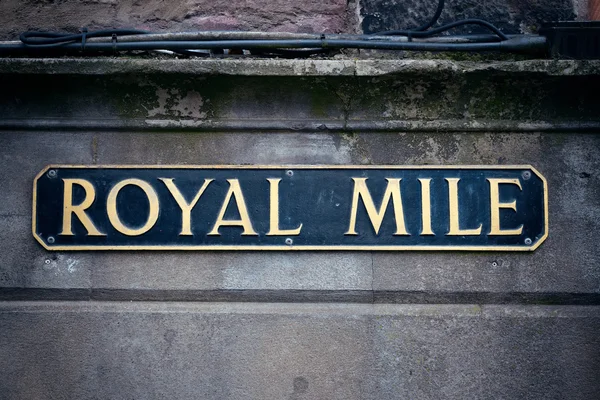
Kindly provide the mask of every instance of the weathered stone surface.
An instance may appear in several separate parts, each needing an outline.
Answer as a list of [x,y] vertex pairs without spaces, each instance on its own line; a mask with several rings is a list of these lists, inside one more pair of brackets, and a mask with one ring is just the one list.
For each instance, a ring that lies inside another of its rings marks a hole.
[[[377,133],[340,134],[248,133],[122,133],[111,132],[62,134],[22,132],[2,135],[7,151],[34,154],[34,158],[22,160],[18,171],[10,170],[2,175],[6,186],[16,189],[0,194],[6,199],[8,216],[0,221],[3,252],[1,267],[4,287],[107,290],[102,296],[118,295],[110,290],[157,291],[154,295],[169,296],[164,291],[191,291],[188,296],[211,297],[194,291],[269,290],[305,290],[399,292],[400,300],[408,292],[439,293],[506,293],[509,298],[512,293],[600,294],[600,275],[594,235],[585,233],[600,230],[600,202],[598,166],[600,144],[596,134],[522,133],[517,134]],[[550,189],[550,237],[534,254],[489,253],[308,253],[154,253],[46,253],[31,236],[29,208],[33,176],[46,165],[53,162],[115,164],[283,164],[306,163],[341,164],[532,164],[547,177]],[[54,151],[64,137],[69,137],[73,153],[69,155]],[[290,299],[297,295],[289,292]]]
[[[341,145],[328,134],[220,134],[214,133],[165,135],[105,132],[101,133],[44,133],[22,132],[10,134],[5,132],[0,137],[2,159],[10,161],[0,173],[0,182],[10,190],[0,191],[0,201],[6,205],[0,223],[0,245],[4,250],[0,255],[0,286],[4,288],[4,299],[14,296],[17,289],[28,289],[34,297],[58,296],[62,290],[67,295],[104,298],[118,296],[141,298],[230,298],[243,299],[262,298],[299,299],[307,295],[296,291],[344,292],[351,297],[357,292],[368,291],[368,295],[361,301],[371,301],[371,256],[367,253],[333,253],[324,258],[319,254],[250,253],[246,252],[228,253],[48,253],[31,239],[31,214],[32,178],[46,165],[54,163],[91,164],[164,164],[234,164],[305,163],[316,162],[330,164],[351,163],[349,147]],[[272,141],[287,143],[283,146],[274,147]],[[280,296],[272,291],[293,291]],[[53,290],[57,293],[44,292],[39,289]],[[248,295],[236,293],[243,290],[248,291]],[[25,153],[32,157],[16,157]],[[132,294],[122,294],[129,289]],[[257,292],[266,291],[266,296]]]
[[[31,209],[32,183],[15,178],[19,176],[36,176],[40,171],[42,166],[54,163],[61,163],[61,160],[69,159],[72,164],[86,164],[92,162],[92,135],[86,133],[82,135],[73,133],[63,132],[42,137],[29,133],[17,133],[13,136],[0,134],[0,145],[3,165],[0,169],[0,185],[8,190],[0,190],[0,197],[3,205],[2,214],[6,216],[30,218]],[[69,142],[69,147],[63,144]]]
[[[437,26],[462,19],[473,18],[484,19],[500,28],[505,33],[536,33],[543,22],[574,20],[580,7],[571,0],[526,0],[522,1],[502,0],[489,0],[485,1],[467,0],[447,1]],[[400,29],[411,29],[422,25],[431,19],[437,7],[438,0],[360,0],[360,14],[362,21],[362,28],[365,33],[372,33]],[[486,33],[490,31],[470,27],[453,31],[463,33]]]
[[51,2],[31,0],[25,1],[9,0],[2,3],[0,38],[17,40],[19,33],[29,30],[74,31],[85,26],[91,29],[114,28],[132,28],[156,31],[229,30],[252,30],[306,32],[340,32],[345,29],[346,17],[346,0],[336,0],[291,2],[282,0],[256,0],[245,2],[194,0],[167,2],[159,0],[145,1],[69,1]]
[[403,398],[420,399],[509,398],[532,399],[591,399],[600,391],[600,362],[599,345],[600,313],[597,307],[572,307],[367,305],[192,303],[38,302],[34,303],[9,302],[0,304],[0,385],[3,399],[42,398],[71,399],[121,398],[288,399],[380,399]]
[[417,135],[370,135],[369,140],[361,139],[361,151],[356,157],[367,157],[370,163],[413,164],[417,163],[442,164],[532,164],[547,177],[550,195],[549,238],[535,253],[526,256],[507,253],[468,254],[435,254],[413,253],[406,254],[374,253],[374,289],[454,292],[461,291],[510,293],[514,291],[533,292],[548,292],[555,283],[561,282],[562,290],[567,293],[600,293],[600,271],[593,232],[600,230],[600,195],[598,177],[594,171],[600,168],[598,151],[600,144],[598,135],[552,134],[494,134],[456,135],[432,134],[424,138]]
[[[0,398],[86,399],[103,398],[310,399],[463,398],[590,399],[600,393],[600,268],[595,232],[600,231],[600,140],[598,64],[543,62],[485,64],[441,62],[262,62],[242,75],[246,62],[186,63],[88,61],[71,63],[53,60],[39,66],[27,59],[21,72],[14,71],[19,62],[0,62],[6,73],[0,77],[0,250]],[[45,165],[61,164],[532,164],[548,178],[550,193],[550,237],[535,253],[509,253],[231,252],[46,252],[31,235],[32,180]],[[392,303],[448,303],[429,306]],[[69,300],[26,302],[22,299]]]
[[[284,301],[370,301],[517,302],[527,297],[532,302],[581,302],[573,296],[586,296],[588,304],[600,295],[600,276],[593,232],[599,230],[598,153],[598,68],[596,63],[542,62],[477,64],[447,62],[357,62],[348,76],[330,76],[330,70],[300,61],[261,63],[251,76],[227,76],[228,67],[239,62],[219,62],[205,73],[198,70],[182,72],[178,63],[157,64],[153,74],[134,75],[139,63],[126,64],[127,73],[101,76],[98,71],[75,73],[81,62],[51,61],[66,69],[49,79],[47,74],[5,74],[0,95],[0,124],[14,121],[0,136],[2,218],[0,222],[0,284],[7,299],[19,291],[26,297],[68,296],[103,299],[271,300]],[[548,178],[550,189],[550,239],[533,254],[485,253],[298,253],[293,255],[274,253],[47,253],[34,240],[29,229],[33,177],[47,164],[532,164]],[[267,76],[280,67],[312,76]],[[207,131],[200,122],[229,128]],[[257,121],[280,126],[263,131]],[[119,129],[108,131],[102,128],[107,121]],[[41,123],[32,131],[24,123]]]
[[[59,73],[50,80],[45,74],[38,74],[29,61],[23,63],[29,74],[5,73],[0,80],[4,89],[0,95],[0,109],[6,118],[21,120],[33,115],[27,122],[45,118],[48,123],[87,121],[119,122],[123,126],[134,123],[152,124],[158,128],[162,126],[185,127],[185,123],[202,121],[208,124],[224,121],[273,121],[292,129],[302,129],[305,123],[320,121],[313,129],[329,129],[329,122],[342,126],[352,121],[369,120],[387,130],[386,121],[410,120],[419,123],[430,120],[452,120],[474,127],[484,127],[489,120],[519,121],[518,131],[526,128],[531,121],[562,121],[579,123],[597,120],[598,95],[598,63],[538,61],[517,63],[458,63],[446,61],[385,62],[329,63],[308,63],[304,61],[260,62],[251,76],[232,76],[228,73],[215,73],[215,69],[238,71],[249,62],[153,62],[161,67],[148,68],[148,62],[125,61],[124,73],[106,76],[98,73],[104,62],[95,67],[76,61],[70,67],[59,60],[41,64]],[[19,63],[0,63],[10,69],[19,68]],[[278,76],[273,71],[283,67],[287,72]],[[108,63],[110,72],[121,64]],[[444,123],[438,123],[437,130],[444,130]],[[573,86],[578,88],[578,96],[573,96]],[[285,102],[277,101],[278,96],[285,98]],[[81,74],[75,71],[83,66]]]
[[42,138],[35,135],[26,140],[27,134],[13,136],[1,134],[0,140],[2,167],[0,171],[0,200],[2,204],[0,236],[0,287],[16,289],[38,287],[54,289],[76,289],[89,287],[89,272],[86,264],[79,259],[64,255],[50,254],[42,251],[30,240],[32,184],[26,179],[20,179],[15,177],[35,176],[40,170],[40,166],[60,162],[65,159],[70,159],[72,163],[91,163],[92,159],[90,144],[91,136],[86,139],[81,135],[77,140],[72,133],[60,133]]
[[126,254],[111,253],[94,255],[89,254],[76,257],[92,264],[92,283],[94,288],[119,289],[190,290],[326,290],[351,291],[371,289],[371,256],[367,253],[340,253],[330,254],[326,257],[315,253],[304,254],[239,252],[235,253],[207,252],[209,253],[179,253],[163,254],[151,257],[144,253]]
[[[351,162],[350,152],[352,147],[346,143],[340,143],[337,138],[326,134],[278,133],[269,134],[215,133],[195,133],[171,136],[141,133],[134,133],[124,137],[119,134],[109,133],[97,136],[97,163],[102,164],[115,164],[123,161],[123,146],[134,149],[127,157],[129,163],[170,164],[177,160],[176,164],[231,164],[235,165],[248,164],[270,165],[275,164],[343,164]],[[275,142],[286,145],[274,145]]]
[[27,288],[39,288],[55,290],[60,289],[75,289],[90,288],[90,278],[89,261],[73,254],[51,254],[40,250],[38,246],[30,240],[30,230],[26,227],[31,224],[31,216],[3,217],[0,226],[0,244],[3,250],[0,255],[0,288],[5,289],[0,297],[4,299],[9,298],[20,289]]

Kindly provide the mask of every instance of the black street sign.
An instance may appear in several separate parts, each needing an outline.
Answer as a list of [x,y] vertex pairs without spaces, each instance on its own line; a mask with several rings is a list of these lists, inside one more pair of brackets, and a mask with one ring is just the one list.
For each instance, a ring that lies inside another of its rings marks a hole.
[[448,250],[533,251],[547,238],[548,202],[546,180],[530,166],[128,166],[48,166],[34,180],[33,235],[47,250],[389,250]]

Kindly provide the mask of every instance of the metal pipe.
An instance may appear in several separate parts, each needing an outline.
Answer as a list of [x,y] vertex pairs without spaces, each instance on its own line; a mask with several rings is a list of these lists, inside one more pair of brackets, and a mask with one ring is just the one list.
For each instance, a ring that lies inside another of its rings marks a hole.
[[208,41],[163,41],[141,42],[123,42],[101,43],[89,42],[84,45],[80,43],[70,43],[59,46],[53,45],[29,46],[22,44],[10,44],[0,45],[0,54],[8,54],[17,51],[31,52],[36,50],[73,51],[108,51],[163,50],[218,49],[304,49],[308,48],[327,49],[340,49],[345,48],[391,50],[424,51],[499,51],[503,52],[532,51],[539,51],[545,49],[546,39],[540,36],[523,36],[499,42],[489,43],[445,43],[423,42],[376,41],[368,40],[330,40],[326,39],[316,40],[230,40]]
[[[220,31],[200,31],[196,32],[179,32],[153,33],[138,35],[119,36],[117,41],[122,42],[172,41],[203,41],[226,40],[299,40],[307,39],[318,40],[324,38],[328,40],[357,40],[380,41],[395,41],[406,42],[410,39],[406,36],[386,36],[366,35],[344,34],[319,34],[276,32],[260,32]],[[459,43],[499,41],[498,35],[486,34],[480,34],[478,35],[463,35],[441,36],[433,38],[413,38],[412,41],[417,42],[430,42]],[[102,37],[98,38],[90,38],[87,42],[108,43],[113,42],[110,37]],[[511,39],[519,35],[506,35]]]
[[[318,40],[323,36],[322,34],[306,33],[276,32],[242,31],[196,31],[192,32],[171,32],[142,34],[138,35],[119,36],[118,39],[121,42],[169,41],[203,41],[226,40]],[[367,38],[367,35],[328,35],[326,36],[338,39],[361,38]],[[97,38],[90,38],[88,42],[112,42],[112,37],[99,37]]]

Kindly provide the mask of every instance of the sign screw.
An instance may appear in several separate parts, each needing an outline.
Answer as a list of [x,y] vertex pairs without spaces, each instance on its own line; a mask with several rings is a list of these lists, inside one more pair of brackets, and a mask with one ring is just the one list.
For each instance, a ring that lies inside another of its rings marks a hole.
[[532,243],[532,239],[528,238],[527,237],[524,241],[525,244],[527,245],[531,245]]
[[49,178],[54,179],[52,178],[56,178],[57,174],[57,171],[55,170],[49,170],[47,174]]
[[531,172],[529,171],[524,171],[522,174],[523,179],[525,180],[529,180],[531,177]]
[[498,266],[498,262],[496,261],[494,261],[491,263],[492,267],[497,267]]
[[49,259],[45,259],[44,263],[47,265],[49,265],[51,262],[51,260]]
[[287,176],[292,177],[294,174],[292,170],[287,170],[286,173]]
[[47,242],[51,244],[53,244],[55,242],[55,238],[53,236],[49,236],[47,239]]
[[293,244],[293,240],[290,238],[286,238],[285,240],[285,244],[287,245],[291,245],[290,246]]

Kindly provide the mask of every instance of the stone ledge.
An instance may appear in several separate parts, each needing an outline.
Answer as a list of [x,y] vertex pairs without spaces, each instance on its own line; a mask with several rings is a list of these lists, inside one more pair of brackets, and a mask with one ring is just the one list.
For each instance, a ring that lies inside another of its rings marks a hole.
[[205,120],[191,119],[157,119],[149,118],[128,119],[40,118],[0,119],[0,131],[55,131],[84,132],[95,131],[106,132],[110,131],[127,132],[234,132],[256,131],[265,132],[362,132],[413,132],[436,133],[472,133],[481,132],[526,133],[559,132],[563,133],[574,132],[583,133],[600,131],[600,121],[565,120],[561,121],[519,121],[492,119],[482,120],[449,119],[443,120],[344,120],[322,119],[282,119],[278,120],[254,119]]
[[0,74],[96,75],[119,74],[163,74],[208,75],[271,76],[362,76],[369,77],[393,74],[463,74],[479,72],[506,74],[532,74],[552,76],[588,76],[600,74],[600,60],[539,60],[483,62],[436,60],[366,60],[340,59],[297,59],[293,60],[273,59],[215,59],[181,60],[118,58],[0,58]]

